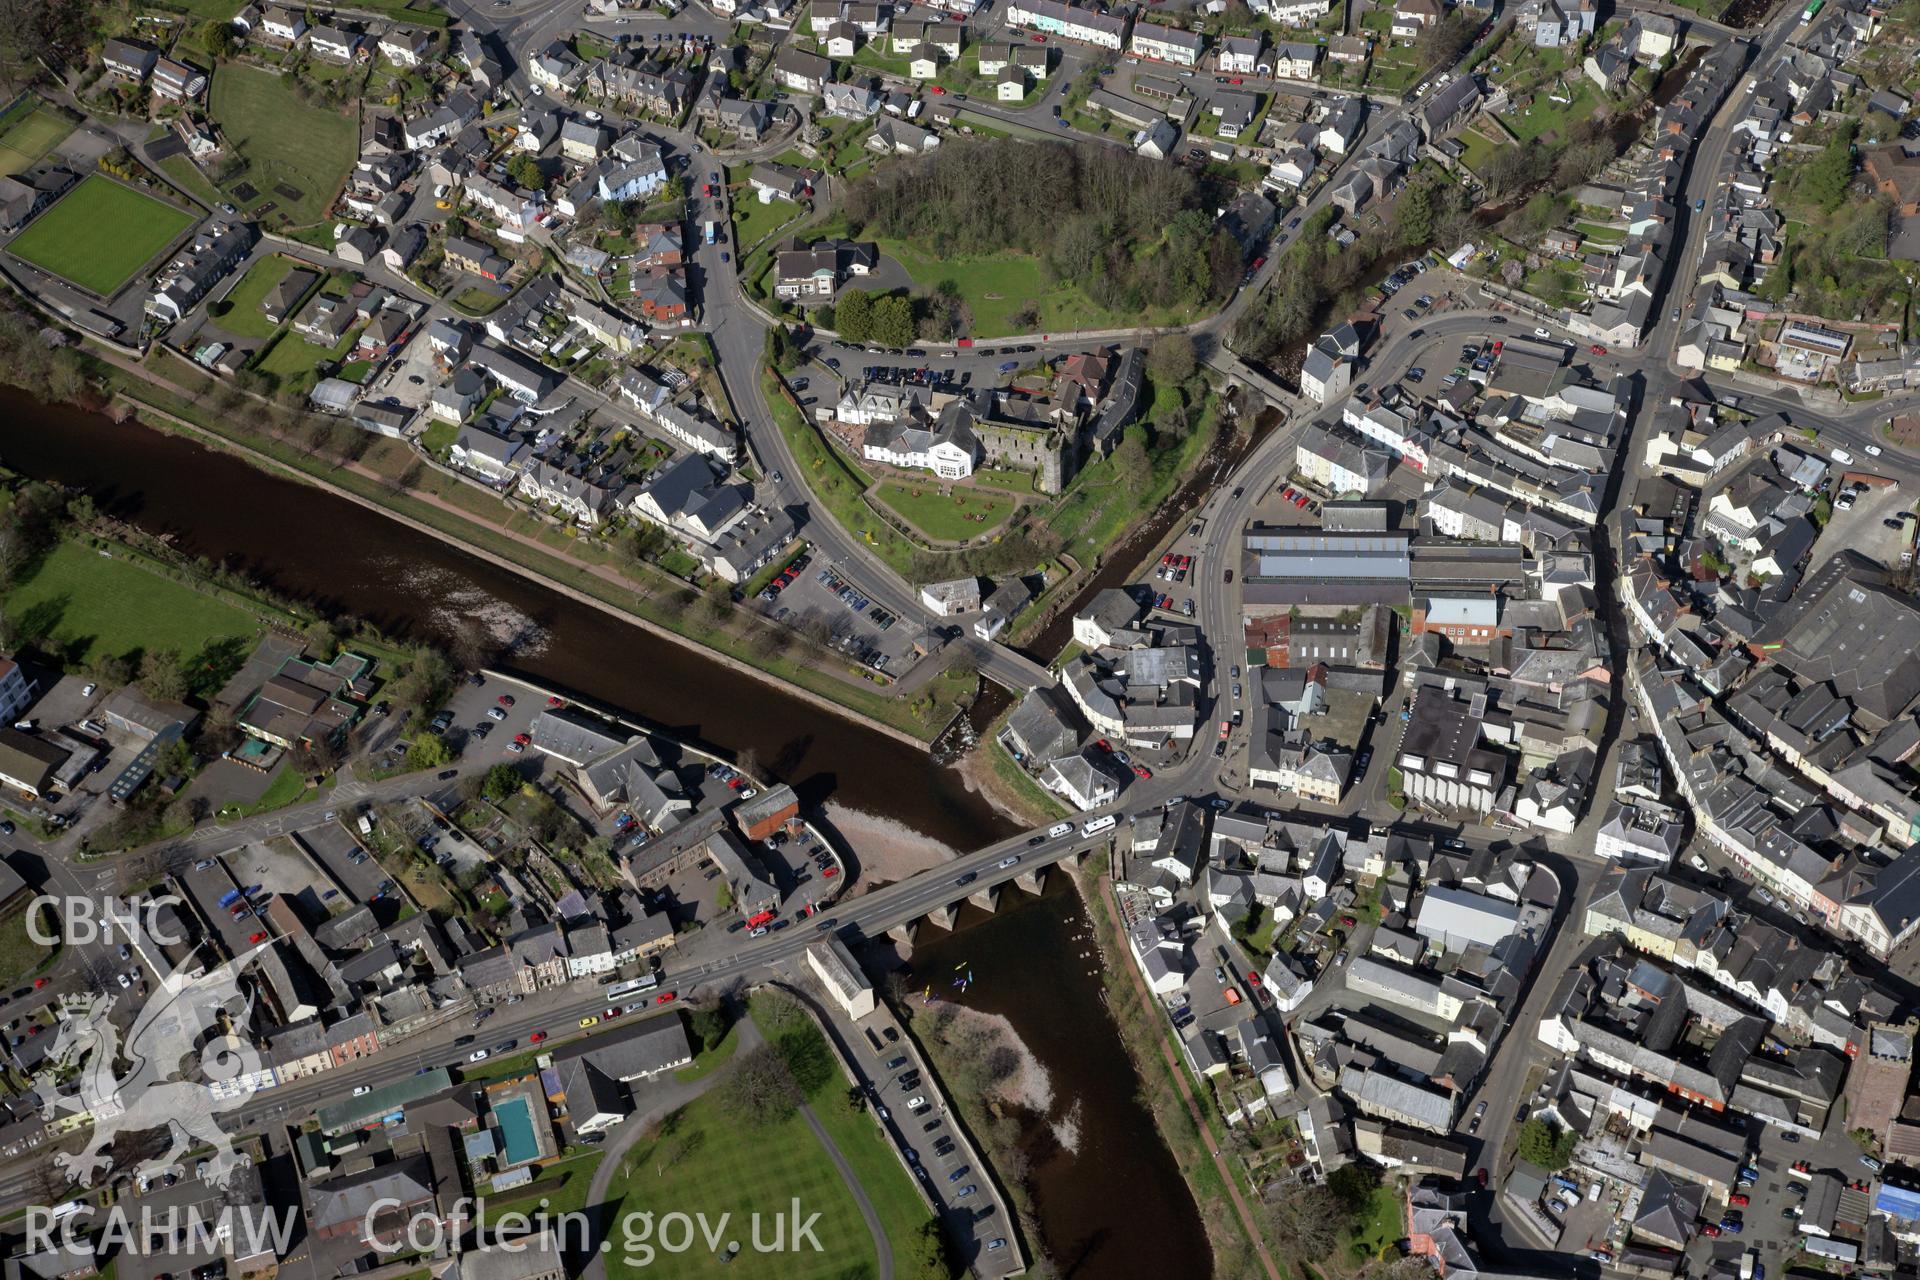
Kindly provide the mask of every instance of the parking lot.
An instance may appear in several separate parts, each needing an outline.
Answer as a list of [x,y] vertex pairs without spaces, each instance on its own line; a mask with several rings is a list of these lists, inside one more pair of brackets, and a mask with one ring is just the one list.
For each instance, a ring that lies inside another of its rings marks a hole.
[[[237,955],[246,950],[257,936],[264,939],[266,925],[256,914],[254,906],[243,898],[241,890],[252,887],[252,882],[237,880],[220,858],[203,858],[182,868],[177,875],[181,887],[202,918],[207,921],[227,955]],[[264,891],[254,900],[265,901]]]
[[770,599],[756,598],[751,605],[777,620],[806,633],[872,669],[898,678],[913,664],[913,646],[922,639],[921,629],[872,603],[860,587],[857,576],[842,571],[838,566],[802,555],[807,565]]
[[[329,822],[300,832],[297,837],[339,891],[340,897],[327,897],[326,890],[321,893],[320,911],[327,912],[334,910],[342,897],[353,903],[373,904],[382,887],[391,883],[379,864],[340,822]],[[389,893],[394,914],[398,912],[400,904],[395,894]]]

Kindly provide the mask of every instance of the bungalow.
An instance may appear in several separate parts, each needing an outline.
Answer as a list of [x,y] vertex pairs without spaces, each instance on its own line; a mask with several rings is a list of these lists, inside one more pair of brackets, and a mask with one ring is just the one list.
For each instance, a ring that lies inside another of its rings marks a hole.
[[764,204],[775,197],[796,202],[811,193],[811,185],[805,173],[793,167],[773,162],[763,162],[754,165],[749,175],[751,187]]
[[432,45],[432,37],[423,29],[397,25],[380,38],[377,45],[378,53],[393,65],[411,68],[416,67],[427,57]]

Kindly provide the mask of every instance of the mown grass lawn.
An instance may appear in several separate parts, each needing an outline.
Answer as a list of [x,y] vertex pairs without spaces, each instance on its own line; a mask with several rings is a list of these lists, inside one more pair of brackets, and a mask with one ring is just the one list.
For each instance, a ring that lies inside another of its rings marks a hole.
[[213,321],[218,327],[237,336],[265,339],[273,336],[280,328],[259,309],[267,293],[280,283],[296,265],[292,259],[278,255],[260,259],[233,289],[225,300],[230,308]]
[[[778,1122],[755,1126],[750,1141],[742,1138],[739,1119],[727,1101],[727,1082],[721,1078],[707,1093],[663,1120],[658,1135],[643,1139],[630,1153],[610,1187],[608,1208],[613,1215],[607,1264],[614,1280],[636,1280],[659,1273],[680,1276],[732,1275],[741,1265],[753,1274],[777,1275],[783,1280],[861,1280],[878,1275],[873,1239],[841,1175],[803,1117],[796,1113]],[[894,1252],[897,1274],[906,1280],[923,1274],[915,1265],[917,1237],[929,1216],[905,1171],[889,1149],[874,1119],[849,1105],[843,1075],[829,1063],[808,1091],[808,1103],[872,1203]],[[682,1252],[667,1253],[656,1233],[650,1266],[645,1251],[629,1247],[628,1226],[637,1228],[635,1214],[652,1213],[654,1223],[675,1210],[688,1215],[704,1214],[710,1226],[729,1214],[720,1242],[738,1241],[741,1253],[731,1260],[709,1249],[695,1230],[693,1245]],[[761,1254],[754,1250],[754,1219],[758,1215],[761,1242],[772,1242],[776,1216],[790,1218],[796,1198],[801,1219],[819,1214],[812,1232],[822,1248]],[[815,1054],[828,1053],[812,1024],[789,1034],[812,1042]],[[703,1062],[727,1051],[724,1043]]]
[[1016,503],[1003,496],[964,486],[943,486],[935,482],[888,480],[879,485],[878,496],[882,502],[929,538],[950,542],[967,541],[997,529],[1015,511]]
[[1524,143],[1551,136],[1550,141],[1563,141],[1573,125],[1591,115],[1599,105],[1596,88],[1583,78],[1575,80],[1566,95],[1569,101],[1561,103],[1550,101],[1544,88],[1535,96],[1530,107],[1520,111],[1509,110],[1501,114],[1501,119]]
[[[33,940],[29,932],[29,919],[35,911],[46,909],[29,903],[23,904],[0,919],[0,986],[11,987],[48,964],[59,955],[59,947],[48,947]],[[41,923],[42,937],[52,923],[50,917]]]
[[74,127],[72,122],[34,97],[26,97],[0,120],[0,174],[11,175],[33,166],[63,141]]
[[260,630],[251,613],[132,563],[105,557],[78,542],[64,542],[46,556],[28,579],[13,586],[4,603],[6,616],[26,640],[63,653],[70,665],[96,655],[127,655],[173,649],[189,659],[220,646],[249,645]]
[[193,223],[192,215],[96,173],[81,182],[11,242],[10,250],[16,255],[101,296],[111,295]]
[[332,348],[312,344],[293,331],[287,331],[259,359],[256,367],[278,379],[280,383],[307,387],[317,380],[319,366],[329,361],[340,361],[356,344],[360,326],[355,325],[346,332]]
[[[749,185],[743,185],[735,189],[732,206],[733,224],[733,252],[737,255],[750,249],[777,228],[802,216],[805,212],[798,204],[776,197],[764,204]],[[730,179],[737,173],[744,177],[746,170],[736,170],[729,173]]]
[[[320,221],[351,167],[357,150],[358,128],[353,113],[302,102],[295,95],[291,79],[279,73],[231,61],[217,69],[209,93],[209,112],[229,141],[249,163],[244,179],[292,225],[306,225]],[[292,197],[276,188],[283,183],[299,193]]]
[[[899,262],[916,285],[930,290],[949,280],[956,285],[972,316],[971,335],[978,338],[993,338],[1025,332],[1113,328],[1125,326],[1183,322],[1192,318],[1184,311],[1150,306],[1144,315],[1124,315],[1096,305],[1074,284],[1048,281],[1038,259],[1015,250],[972,257],[937,257],[898,240],[879,240],[881,252]],[[1031,305],[1038,316],[1032,325],[1016,324],[1016,318]]]

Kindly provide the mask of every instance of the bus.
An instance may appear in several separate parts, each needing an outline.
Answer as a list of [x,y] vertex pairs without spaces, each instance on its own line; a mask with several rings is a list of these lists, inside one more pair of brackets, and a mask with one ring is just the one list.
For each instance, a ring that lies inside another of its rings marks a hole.
[[1807,6],[1803,12],[1801,20],[1802,25],[1811,24],[1824,7],[1824,0],[1813,0]]
[[605,995],[608,1000],[616,1001],[626,996],[648,991],[657,985],[659,980],[658,975],[650,974],[634,980],[615,984],[606,990]]

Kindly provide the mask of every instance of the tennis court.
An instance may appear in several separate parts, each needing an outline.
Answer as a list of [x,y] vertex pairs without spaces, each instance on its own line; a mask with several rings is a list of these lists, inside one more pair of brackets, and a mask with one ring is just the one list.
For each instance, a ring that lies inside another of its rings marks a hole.
[[74,127],[64,116],[34,99],[26,99],[0,118],[0,174],[10,175],[20,173],[36,164],[62,142]]

